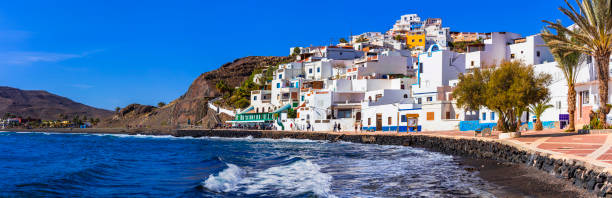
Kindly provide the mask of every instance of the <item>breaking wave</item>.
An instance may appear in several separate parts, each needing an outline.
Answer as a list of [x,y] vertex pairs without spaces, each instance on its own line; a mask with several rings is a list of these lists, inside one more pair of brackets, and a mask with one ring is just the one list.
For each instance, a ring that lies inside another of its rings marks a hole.
[[228,192],[235,189],[234,188],[238,185],[245,173],[245,171],[237,166],[233,164],[227,164],[227,168],[217,174],[216,176],[212,175],[207,178],[203,183],[204,187],[210,190],[217,192]]
[[284,197],[306,195],[311,194],[320,197],[337,197],[331,194],[332,176],[321,171],[321,167],[313,162],[299,158],[290,158],[287,162],[293,162],[286,165],[270,167],[264,170],[248,173],[243,169],[233,164],[227,164],[227,168],[215,175],[209,176],[202,184],[205,188],[215,192],[233,192],[239,194],[243,194],[265,196],[279,196]]

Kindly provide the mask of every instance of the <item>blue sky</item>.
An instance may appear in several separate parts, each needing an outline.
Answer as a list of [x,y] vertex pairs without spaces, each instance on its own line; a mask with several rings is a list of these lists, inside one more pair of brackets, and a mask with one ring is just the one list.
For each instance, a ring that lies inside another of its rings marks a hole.
[[560,0],[535,1],[519,0],[508,3],[486,0],[458,1],[442,0],[435,4],[430,1],[318,1],[148,1],[4,1],[0,7],[0,85],[30,90],[45,90],[92,106],[109,109],[134,103],[155,105],[158,101],[169,102],[183,94],[194,79],[202,73],[216,68],[222,64],[240,57],[256,55],[269,56],[286,56],[292,46],[324,45],[343,37],[368,31],[387,31],[402,14],[418,13],[422,18],[441,17],[445,26],[451,27],[451,31],[466,31],[479,32],[508,31],[526,35],[538,33],[544,25],[541,20],[561,19],[568,25],[567,19],[557,9],[564,2]]

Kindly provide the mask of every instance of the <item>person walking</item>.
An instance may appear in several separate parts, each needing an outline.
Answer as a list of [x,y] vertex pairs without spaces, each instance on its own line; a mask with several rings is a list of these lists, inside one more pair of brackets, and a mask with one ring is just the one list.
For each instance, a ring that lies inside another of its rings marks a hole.
[[337,123],[334,123],[333,130],[333,132],[336,132],[337,130]]
[[342,131],[341,130],[341,124],[339,123],[338,122],[337,127],[338,132]]
[[307,131],[310,131],[311,127],[311,126],[309,122],[307,122]]

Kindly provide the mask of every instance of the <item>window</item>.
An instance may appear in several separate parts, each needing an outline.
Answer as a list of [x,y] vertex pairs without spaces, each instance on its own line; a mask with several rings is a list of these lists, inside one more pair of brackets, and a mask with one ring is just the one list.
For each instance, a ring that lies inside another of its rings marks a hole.
[[392,118],[390,117],[388,117],[388,125],[392,125]]
[[317,68],[317,73],[320,73],[320,67]]
[[536,54],[537,57],[540,57],[541,55],[540,51],[537,51]]
[[495,112],[491,112],[490,115],[491,119],[490,117],[491,120],[495,120]]
[[515,58],[515,54],[511,54],[510,58],[513,59]]
[[433,97],[427,97],[427,101],[429,102],[433,101]]
[[313,70],[312,69],[311,67],[309,70],[309,74],[311,74]]
[[419,63],[419,73],[423,73],[423,63]]
[[282,74],[279,74],[279,77],[277,78],[282,79]]
[[282,83],[277,83],[277,88],[280,88],[281,84]]
[[434,112],[427,112],[427,120],[434,120],[435,119]]
[[351,118],[352,116],[352,110],[350,109],[346,109],[348,110],[338,110],[338,118]]
[[304,101],[304,96],[301,96],[301,101]]
[[419,39],[419,42],[422,42],[422,39]]
[[253,99],[254,101],[257,100],[257,96],[253,96]]
[[368,126],[372,125],[371,124],[371,118],[368,118]]
[[486,113],[483,112],[482,115],[482,119],[483,121],[486,120]]
[[343,52],[338,53],[340,54],[341,57],[343,54]]
[[407,122],[407,118],[406,115],[401,115],[401,122]]
[[422,98],[418,98],[417,101],[418,104],[422,104]]
[[521,54],[525,53],[523,52],[525,51],[521,51]]
[[557,109],[561,109],[562,105],[562,102],[561,101],[557,101]]
[[582,93],[581,91],[582,103],[583,104],[589,104],[589,91],[583,91]]
[[408,95],[406,94],[404,94],[404,98],[408,98]]
[[412,42],[415,42],[414,38],[413,40],[412,38]]
[[475,62],[473,61],[471,61],[471,66],[474,66],[475,64]]

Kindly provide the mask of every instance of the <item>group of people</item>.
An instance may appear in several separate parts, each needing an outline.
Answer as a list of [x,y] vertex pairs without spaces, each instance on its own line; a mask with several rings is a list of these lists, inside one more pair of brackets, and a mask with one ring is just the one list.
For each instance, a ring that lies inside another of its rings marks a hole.
[[266,123],[267,124],[258,124],[254,125],[242,124],[238,124],[230,126],[232,128],[243,129],[247,129],[264,130],[272,130],[273,128],[274,127],[270,124]]
[[334,127],[333,131],[336,132],[342,131],[341,130],[341,124],[339,123],[334,123]]

